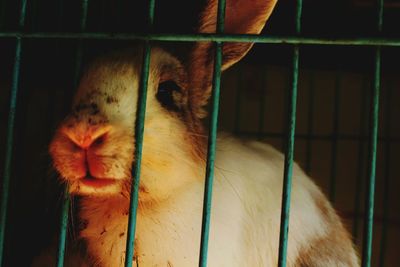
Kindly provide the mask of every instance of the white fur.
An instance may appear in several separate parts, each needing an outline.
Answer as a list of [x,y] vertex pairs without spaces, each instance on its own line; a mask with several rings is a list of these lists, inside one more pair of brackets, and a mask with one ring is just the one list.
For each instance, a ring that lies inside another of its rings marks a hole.
[[[215,178],[214,182],[208,262],[210,266],[276,266],[277,262],[283,168],[283,156],[270,146],[256,142],[242,143],[235,139],[224,136],[218,142]],[[174,266],[197,266],[199,254],[203,192],[204,185],[200,176],[197,181],[193,182],[180,192],[174,192],[169,199],[150,209],[145,209],[138,213],[137,238],[139,266],[167,266],[168,261]],[[127,202],[123,199],[98,201],[88,198],[83,203],[82,219],[89,220],[88,228],[81,235],[88,240],[91,252],[96,254],[103,266],[123,266],[123,256],[121,252],[125,250],[126,234],[121,239],[120,234],[126,232],[127,222]],[[327,230],[310,195],[310,191],[319,190],[295,164],[294,169],[290,221],[290,233],[288,255],[288,266],[292,266],[298,255],[299,248],[317,236],[323,235]],[[193,176],[192,173],[182,173],[178,165],[175,174]],[[106,228],[106,232],[101,234]]]
[[[97,103],[100,115],[91,115],[90,110],[82,110],[78,118],[71,116],[64,122],[50,146],[50,152],[60,173],[71,185],[71,192],[84,195],[81,201],[80,221],[87,222],[86,228],[79,234],[87,243],[89,255],[96,266],[114,267],[123,266],[125,252],[129,202],[126,186],[130,179],[130,170],[133,159],[133,126],[135,119],[139,72],[139,57],[130,55],[123,61],[105,61],[92,68],[84,78],[75,99],[75,105],[81,102],[88,104]],[[140,267],[161,266],[185,267],[198,265],[204,186],[205,165],[204,159],[194,153],[195,147],[201,145],[189,137],[194,134],[185,124],[185,120],[164,109],[155,97],[163,66],[168,63],[181,68],[178,61],[160,49],[153,49],[151,58],[140,188],[136,235],[135,254]],[[210,267],[255,266],[276,266],[279,240],[283,169],[284,156],[270,146],[257,142],[244,142],[222,134],[217,142],[208,261]],[[333,214],[330,223],[316,202],[315,196],[322,196],[319,190],[295,163],[293,171],[288,256],[288,266],[295,266],[310,244],[328,237],[336,229],[343,234],[344,230],[338,218]],[[84,152],[74,150],[65,136],[78,143],[89,132],[95,136],[103,128],[110,133],[102,146],[91,148],[87,153],[92,153],[105,169],[99,176],[115,178],[116,184],[103,190],[83,186],[75,170],[76,157]],[[357,257],[345,234],[342,243],[349,248],[347,257],[352,262],[349,266],[358,266]],[[341,266],[340,260],[330,256],[325,260],[321,255],[322,266]],[[104,95],[111,94],[119,98],[118,104],[106,104]],[[108,118],[105,123],[90,125],[87,120],[102,116]],[[332,208],[327,204],[328,213],[333,213]],[[322,197],[323,204],[327,201]]]

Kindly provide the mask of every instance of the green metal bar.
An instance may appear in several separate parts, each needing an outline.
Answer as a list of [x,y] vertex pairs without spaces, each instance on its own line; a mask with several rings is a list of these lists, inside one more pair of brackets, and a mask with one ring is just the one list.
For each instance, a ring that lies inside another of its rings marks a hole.
[[[137,214],[140,178],[141,164],[143,146],[144,126],[145,122],[146,102],[147,90],[149,73],[151,52],[151,47],[149,42],[146,42],[144,46],[142,67],[137,108],[135,127],[135,162],[133,167],[131,188],[130,205],[130,209],[128,221],[127,237],[125,261],[125,267],[132,267],[134,254],[134,246],[136,227],[136,220]],[[148,30],[151,31],[154,20],[155,0],[149,0],[148,19]],[[137,266],[139,264],[137,260]]]
[[[385,168],[384,173],[383,206],[383,221],[380,245],[379,266],[382,267],[385,265],[385,260],[387,245],[389,218],[390,191],[391,179],[390,174],[391,162],[390,164],[391,158],[391,144],[388,140],[385,144]],[[390,135],[390,128],[392,120],[391,117],[392,109],[391,104],[392,106],[392,86],[390,82],[387,88],[387,94],[386,113],[386,121],[385,128],[386,136],[389,137]]]
[[214,66],[213,90],[211,102],[212,102],[212,111],[211,115],[210,128],[208,138],[208,151],[206,171],[206,175],[204,197],[203,211],[202,226],[202,232],[200,250],[200,257],[199,266],[203,267],[207,266],[208,246],[209,233],[210,225],[211,207],[212,195],[212,189],[214,174],[214,167],[216,144],[217,129],[218,117],[219,103],[220,91],[220,79],[222,60],[222,44],[218,42],[216,45],[216,52]]
[[[17,37],[16,42],[16,47],[15,52],[13,73],[9,112],[8,119],[8,123],[5,155],[5,162],[4,166],[2,187],[1,196],[0,225],[0,266],[2,266],[3,262],[4,245],[5,235],[5,230],[7,219],[7,212],[9,195],[9,191],[11,175],[11,171],[13,148],[13,144],[15,124],[15,119],[17,103],[17,98],[19,86],[20,66],[21,62],[22,46],[22,39]],[[21,4],[19,22],[19,27],[24,28],[27,6],[27,0],[22,0]]]
[[292,88],[290,96],[289,115],[289,133],[288,131],[284,168],[284,174],[283,187],[282,198],[281,221],[280,229],[279,250],[279,254],[278,267],[285,267],[286,265],[287,245],[288,241],[289,221],[290,203],[290,199],[292,179],[292,174],[294,151],[295,134],[296,112],[297,93],[298,77],[299,51],[299,47],[295,47],[294,53],[293,64],[293,75]]
[[136,141],[135,154],[135,162],[132,175],[133,179],[131,187],[130,208],[128,228],[128,234],[125,262],[125,267],[131,267],[133,263],[134,249],[134,245],[136,226],[136,217],[138,205],[138,201],[140,177],[141,163],[142,153],[143,147],[144,125],[146,105],[146,100],[148,80],[149,73],[150,57],[150,45],[147,43],[145,46],[143,60],[141,77],[140,88],[140,92],[138,100],[137,116],[135,128],[135,137]]
[[14,64],[12,90],[10,100],[10,104],[8,120],[6,151],[5,165],[3,175],[3,182],[1,196],[1,204],[0,227],[0,266],[1,266],[4,247],[5,231],[9,193],[9,186],[11,174],[11,167],[13,144],[15,121],[16,106],[17,102],[16,100],[19,87],[19,74],[20,70],[21,50],[21,39],[18,39],[17,41]]
[[[69,216],[70,198],[67,186],[64,191],[63,201],[61,209],[60,220],[60,227],[58,248],[57,255],[57,261],[56,263],[57,267],[64,267],[65,251],[66,247],[67,233]],[[78,84],[79,74],[81,68],[82,58],[83,45],[82,40],[79,40],[76,54],[75,63],[74,84],[76,85]],[[83,0],[81,7],[81,18],[80,29],[82,32],[86,29],[88,8],[88,0]]]
[[82,0],[81,11],[81,17],[80,30],[83,32],[86,28],[87,22],[87,18],[88,8],[89,0]]
[[334,96],[334,100],[333,123],[333,132],[332,136],[331,155],[331,174],[330,178],[329,197],[332,202],[335,202],[336,196],[336,189],[337,167],[337,148],[339,128],[339,108],[340,94],[341,78],[339,73],[337,73],[335,81]]
[[378,7],[377,22],[377,28],[378,32],[382,32],[383,24],[383,18],[384,4],[384,0],[377,0]]
[[381,48],[377,47],[376,51],[375,76],[373,95],[371,110],[371,136],[369,142],[370,147],[369,150],[369,178],[367,184],[366,211],[364,221],[364,234],[362,260],[362,267],[371,267],[372,248],[373,228],[374,198],[375,190],[376,160],[377,148],[378,130],[379,100],[381,65]]
[[[381,83],[381,47],[377,46],[375,54],[375,68],[374,81],[373,96],[371,104],[371,116],[369,148],[369,178],[367,183],[366,210],[364,221],[364,233],[362,257],[362,267],[370,267],[371,265],[372,250],[373,228],[374,200],[375,191],[377,147],[379,111],[379,99]],[[384,0],[378,0],[378,17],[377,26],[379,34],[382,30],[383,22],[383,8]]]
[[[293,163],[295,138],[296,116],[297,93],[298,87],[299,63],[299,46],[295,44],[293,56],[293,66],[292,89],[290,95],[287,142],[285,155],[282,200],[281,214],[280,233],[279,244],[278,267],[285,267],[287,262],[287,252],[289,228],[290,203],[291,195]],[[301,28],[302,0],[297,0],[296,4],[296,34],[300,34]]]
[[57,259],[56,266],[58,267],[62,267],[64,266],[64,262],[66,245],[67,232],[68,224],[69,212],[68,214],[70,203],[70,198],[68,190],[68,189],[67,185],[66,187],[63,194],[63,201],[61,209],[60,223],[59,244],[58,243]]
[[[303,139],[322,140],[328,140],[326,141],[332,140],[333,136],[332,135],[314,134],[295,134],[295,138]],[[337,138],[341,140],[360,141],[364,141],[368,140],[369,137],[364,135],[346,134],[339,134]],[[285,137],[285,133],[277,132],[264,132],[261,137],[276,138],[281,138]],[[392,143],[398,143],[400,142],[400,138],[390,137],[379,136],[378,139],[379,142],[386,142],[388,141]],[[250,131],[240,131],[236,133],[240,135],[254,136],[258,136],[259,134],[258,132]],[[361,155],[363,154],[362,152]]]
[[[214,175],[214,167],[216,148],[216,143],[218,120],[219,107],[220,89],[220,84],[222,60],[222,50],[223,44],[220,42],[216,42],[215,47],[213,77],[212,92],[211,105],[212,109],[211,113],[210,126],[208,137],[208,148],[206,168],[203,207],[201,238],[200,248],[199,263],[199,267],[206,267],[207,265],[208,247],[210,224],[212,197],[212,190]],[[226,0],[218,0],[217,26],[216,33],[223,33],[224,31],[225,12]]]
[[[367,105],[367,93],[369,89],[369,82],[367,81],[368,77],[365,77],[362,88],[363,93],[362,96],[362,102],[360,112],[360,121],[359,138],[357,138],[358,142],[358,153],[357,174],[355,186],[356,190],[355,189],[354,208],[354,213],[355,215],[353,223],[352,235],[354,240],[356,244],[358,240],[359,221],[358,216],[361,211],[361,195],[363,188],[363,178],[364,160],[365,140],[368,138],[363,137],[364,131],[366,127],[365,116],[367,108],[366,103]],[[339,136],[340,139],[343,140],[343,138]]]
[[[313,135],[314,121],[314,115],[315,93],[315,80],[314,71],[312,71],[310,75],[309,96],[309,102],[308,113],[307,134],[309,135]],[[311,170],[312,148],[312,140],[314,139],[308,138],[307,137],[306,150],[306,166],[305,168],[307,173],[310,174]]]
[[26,38],[69,39],[96,39],[100,40],[104,39],[113,40],[138,40],[161,41],[192,42],[210,41],[215,42],[247,42],[258,43],[281,44],[294,45],[298,44],[307,45],[328,45],[351,46],[392,46],[396,47],[400,46],[400,38],[382,38],[376,37],[354,38],[342,38],[334,39],[318,37],[283,36],[270,36],[246,34],[211,34],[205,33],[177,35],[179,34],[149,34],[147,35],[131,33],[96,33],[92,32],[80,33],[75,33],[39,32],[35,33],[13,32],[0,32],[0,38]]

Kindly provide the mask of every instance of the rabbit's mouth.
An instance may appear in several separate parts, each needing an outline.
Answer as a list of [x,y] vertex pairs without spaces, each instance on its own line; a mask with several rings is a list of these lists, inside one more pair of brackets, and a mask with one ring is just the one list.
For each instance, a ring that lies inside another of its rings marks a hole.
[[70,192],[74,194],[83,195],[113,195],[119,193],[121,189],[122,184],[120,180],[111,178],[106,178],[94,177],[89,175],[76,180],[70,183]]
[[118,181],[117,180],[108,178],[98,178],[91,176],[87,176],[81,179],[80,178],[80,183],[85,186],[96,188],[101,188],[109,186],[114,184]]

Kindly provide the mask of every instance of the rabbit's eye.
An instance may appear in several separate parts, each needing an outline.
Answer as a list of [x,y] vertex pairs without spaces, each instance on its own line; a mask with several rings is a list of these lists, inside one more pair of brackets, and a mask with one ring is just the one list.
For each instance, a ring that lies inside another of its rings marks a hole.
[[178,98],[179,100],[179,96],[181,93],[181,89],[174,81],[170,80],[162,82],[161,82],[158,87],[156,97],[163,107],[169,110],[174,111],[180,111],[179,103],[177,103]]

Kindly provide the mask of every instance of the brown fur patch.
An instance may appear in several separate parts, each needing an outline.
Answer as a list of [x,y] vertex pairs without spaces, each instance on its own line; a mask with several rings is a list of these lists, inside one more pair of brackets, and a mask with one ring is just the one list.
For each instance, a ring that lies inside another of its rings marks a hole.
[[358,266],[356,260],[355,253],[347,234],[343,229],[332,229],[327,235],[316,239],[308,245],[308,247],[300,252],[295,267],[301,267],[338,266],[347,266],[352,267]]
[[319,211],[324,221],[328,226],[328,230],[325,235],[317,237],[301,249],[294,267],[300,267],[341,266],[355,267],[359,265],[359,261],[351,240],[350,236],[342,224],[338,216],[323,195],[319,192],[315,192],[313,197]]
[[340,223],[340,219],[339,218],[330,204],[323,195],[319,192],[315,192],[313,196],[314,201],[320,213],[326,222],[330,224]]

